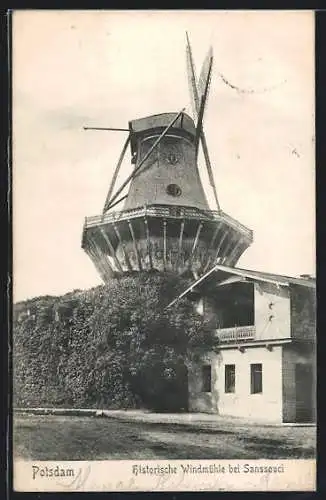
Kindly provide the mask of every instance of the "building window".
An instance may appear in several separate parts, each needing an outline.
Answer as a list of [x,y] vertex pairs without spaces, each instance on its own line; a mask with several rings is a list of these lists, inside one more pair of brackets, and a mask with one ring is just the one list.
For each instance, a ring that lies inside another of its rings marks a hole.
[[211,365],[204,365],[202,368],[202,382],[203,392],[211,392],[211,384],[212,380],[211,373]]
[[169,184],[166,190],[169,195],[174,196],[176,197],[181,195],[182,192],[180,187],[178,185],[174,184]]
[[250,365],[251,369],[251,393],[253,394],[262,393],[262,364],[252,364]]
[[225,365],[225,393],[234,393],[235,391],[235,365],[233,364],[228,364],[230,365]]
[[195,305],[195,309],[198,314],[203,315],[204,313],[204,301],[203,297],[198,298],[200,299],[197,298]]

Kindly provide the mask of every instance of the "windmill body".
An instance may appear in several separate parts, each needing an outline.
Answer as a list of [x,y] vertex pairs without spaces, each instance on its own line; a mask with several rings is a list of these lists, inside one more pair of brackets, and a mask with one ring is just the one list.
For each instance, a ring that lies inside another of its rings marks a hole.
[[[125,204],[125,209],[136,208],[140,206],[157,204],[162,205],[187,206],[205,210],[209,209],[204,190],[200,181],[199,173],[196,162],[194,141],[195,135],[195,128],[193,120],[187,115],[183,113],[167,134],[160,142],[157,147],[144,163],[137,175],[133,178]],[[131,144],[132,152],[136,159],[136,166],[141,161],[176,113],[168,113],[152,116],[131,122],[132,135]]]
[[[223,212],[219,206],[202,122],[211,74],[211,52],[205,61],[197,89],[194,72],[190,77],[197,123],[183,111],[158,114],[129,121],[129,134],[116,168],[102,215],[86,218],[83,231],[82,246],[92,260],[104,282],[117,275],[143,271],[167,271],[199,277],[216,264],[234,265],[252,241],[252,232],[247,228]],[[217,210],[210,210],[199,173],[198,151],[201,140],[208,173],[217,204]],[[112,195],[115,181],[124,156],[129,146],[133,171],[118,190]],[[120,198],[121,193],[128,187],[127,194]],[[188,58],[192,56],[188,46]],[[123,201],[120,209],[115,207]]]

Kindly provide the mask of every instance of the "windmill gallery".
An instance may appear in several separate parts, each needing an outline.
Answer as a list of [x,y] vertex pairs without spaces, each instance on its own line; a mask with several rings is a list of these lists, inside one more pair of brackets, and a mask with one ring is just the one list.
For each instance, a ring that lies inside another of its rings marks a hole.
[[[219,353],[207,352],[201,362],[188,371],[188,406],[190,411],[210,412],[225,415],[268,419],[275,422],[315,421],[315,375],[314,368],[315,346],[315,280],[309,276],[292,277],[248,270],[236,267],[239,258],[253,241],[253,232],[221,210],[219,202],[203,126],[203,119],[212,73],[213,55],[210,49],[204,62],[199,79],[196,78],[190,42],[187,35],[187,68],[195,121],[183,111],[158,114],[130,121],[128,128],[120,130],[127,135],[101,215],[86,217],[82,237],[82,247],[91,259],[104,282],[124,273],[167,271],[192,278],[192,285],[171,303],[170,308],[184,295],[192,299],[198,312],[213,321],[219,341]],[[209,179],[214,195],[216,210],[210,210],[199,174],[198,151],[201,146]],[[117,177],[129,146],[133,171],[113,194]],[[128,193],[121,197],[124,189],[129,186]]]

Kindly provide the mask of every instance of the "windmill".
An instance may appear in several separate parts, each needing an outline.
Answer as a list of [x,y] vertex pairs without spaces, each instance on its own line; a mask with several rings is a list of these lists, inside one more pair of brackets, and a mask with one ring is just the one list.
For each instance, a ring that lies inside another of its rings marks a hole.
[[[85,127],[87,129],[120,131],[127,135],[112,178],[101,215],[85,218],[82,239],[82,247],[91,258],[104,282],[117,275],[145,271],[169,271],[198,278],[215,264],[234,265],[244,251],[252,242],[252,232],[220,209],[203,126],[203,120],[212,74],[213,56],[211,48],[204,62],[200,76],[197,82],[189,38],[187,34],[187,58],[188,78],[195,122],[184,110],[153,115],[129,121],[128,128],[109,128]],[[210,183],[214,193],[217,210],[210,209],[199,175],[198,153],[201,144]],[[133,171],[114,192],[115,186],[121,166],[130,146]],[[120,210],[116,210],[116,205],[125,202]],[[127,187],[129,192],[123,194]]]

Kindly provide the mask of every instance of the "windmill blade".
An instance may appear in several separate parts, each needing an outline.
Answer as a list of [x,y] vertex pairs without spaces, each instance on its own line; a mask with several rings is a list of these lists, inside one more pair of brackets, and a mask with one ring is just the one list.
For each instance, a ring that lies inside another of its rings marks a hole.
[[198,84],[199,95],[200,101],[200,108],[198,114],[197,124],[196,129],[196,139],[195,143],[196,147],[196,157],[198,152],[199,139],[201,135],[202,131],[202,126],[205,108],[206,106],[211,78],[212,66],[213,60],[212,49],[210,48],[209,52],[204,62],[202,69],[200,78]]
[[106,210],[112,207],[113,203],[131,180],[138,172],[151,154],[168,132],[182,115],[185,109],[184,107],[173,119],[167,126],[161,134],[156,140],[149,150],[141,160],[130,175],[127,178],[116,192],[111,198],[107,205]]
[[196,135],[198,141],[196,144],[196,153],[198,154],[199,139],[200,137],[207,170],[210,184],[213,190],[215,200],[218,211],[220,208],[212,168],[209,156],[208,149],[205,136],[203,129],[203,121],[204,113],[207,102],[209,91],[211,79],[213,62],[213,53],[211,46],[203,64],[198,84],[198,91],[201,101],[201,105],[200,110],[198,116]]
[[187,43],[186,52],[187,70],[188,82],[189,88],[191,101],[193,114],[194,118],[198,117],[200,107],[200,103],[198,95],[197,83],[194,64],[193,60],[191,47],[187,31],[186,34]]
[[199,79],[197,85],[197,81],[195,69],[189,37],[187,31],[186,33],[187,45],[186,49],[187,61],[187,66],[188,82],[190,93],[191,101],[193,109],[193,115],[197,119],[201,108],[202,97],[205,96],[205,100],[207,100],[211,77],[212,72],[213,58],[213,52],[212,47],[210,47],[203,64]]
[[203,64],[199,80],[197,85],[195,70],[188,33],[186,31],[187,45],[187,64],[188,82],[190,90],[191,101],[193,106],[193,113],[195,118],[197,118],[196,137],[196,154],[198,154],[199,142],[199,137],[201,142],[210,184],[213,190],[215,200],[218,210],[220,210],[220,206],[218,201],[217,192],[215,184],[205,136],[202,125],[203,117],[209,90],[212,71],[213,59],[213,52],[211,46]]
[[206,92],[206,96],[208,96],[208,91],[210,83],[212,70],[213,60],[213,50],[211,46],[204,61],[198,82],[198,89],[199,97],[202,97]]
[[203,130],[202,127],[203,116],[205,107],[205,101],[203,96],[201,100],[200,108],[198,116],[197,124],[196,128],[195,143],[196,159],[198,157],[199,143]]
[[[203,118],[209,92],[211,79],[213,62],[213,52],[211,46],[203,64],[202,69],[198,83],[198,92],[200,101],[200,105],[204,108],[199,110],[198,118],[198,122],[197,127],[202,125]],[[200,118],[201,124],[199,121]]]
[[213,173],[209,156],[208,149],[205,136],[203,130],[201,130],[201,135],[200,135],[202,147],[206,165],[207,170],[211,187],[212,187],[214,194],[214,196],[218,211],[220,211],[220,207],[217,194]]
[[112,194],[118,175],[121,166],[131,138],[129,133],[122,150],[117,164],[112,178],[105,202],[103,210],[103,214],[104,213],[109,209]]

